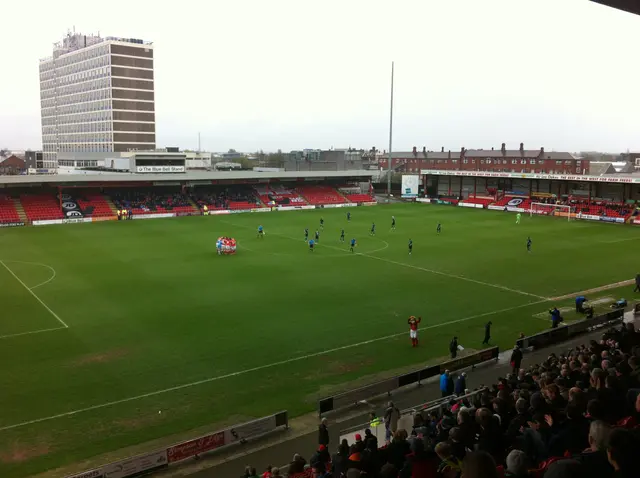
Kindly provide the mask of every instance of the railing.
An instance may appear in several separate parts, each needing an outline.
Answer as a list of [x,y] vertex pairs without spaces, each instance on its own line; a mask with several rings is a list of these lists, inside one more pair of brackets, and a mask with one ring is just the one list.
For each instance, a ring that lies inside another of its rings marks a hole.
[[537,349],[566,341],[574,337],[594,330],[601,327],[618,325],[622,323],[624,319],[624,309],[617,309],[605,314],[588,319],[581,320],[566,326],[561,326],[530,336],[520,339],[515,343],[522,349],[526,349],[531,347]]
[[244,444],[248,441],[262,436],[281,428],[288,429],[288,411],[281,412],[221,430],[155,451],[109,464],[100,467],[67,477],[68,478],[123,478],[144,475],[167,468],[190,458],[198,459],[199,455],[231,446]]
[[[457,396],[453,395],[414,406],[401,411],[397,426],[398,430],[405,430],[410,433],[413,427],[415,415],[418,413],[431,413],[436,412],[441,415],[444,408],[448,407],[449,404],[452,399],[459,401],[471,398],[486,391],[486,387],[462,396]],[[345,429],[340,432],[340,441],[345,439],[350,443],[354,443],[356,434],[363,436],[368,428],[374,436],[376,436],[378,443],[382,446],[387,442],[387,431],[384,423],[380,423],[378,426],[374,426],[369,422]]]
[[423,381],[439,375],[445,370],[454,371],[469,367],[473,367],[481,363],[498,359],[499,347],[493,347],[456,359],[397,376],[356,389],[323,398],[318,403],[318,415],[342,409],[368,399],[384,394],[389,394],[393,391],[412,384],[419,384]]

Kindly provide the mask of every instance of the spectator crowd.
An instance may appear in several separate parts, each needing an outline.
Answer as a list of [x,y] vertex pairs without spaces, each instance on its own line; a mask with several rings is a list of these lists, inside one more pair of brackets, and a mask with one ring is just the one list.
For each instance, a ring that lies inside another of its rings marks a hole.
[[[244,477],[278,478],[283,476],[318,478],[574,478],[640,478],[640,336],[629,323],[624,329],[608,331],[601,340],[577,347],[559,355],[552,353],[541,363],[525,368],[517,368],[493,385],[466,396],[463,384],[454,383],[454,394],[440,414],[416,412],[411,430],[397,429],[399,410],[390,402],[382,418],[372,417],[372,426],[380,425],[387,428],[387,441],[381,444],[368,428],[363,436],[356,435],[353,444],[343,440],[332,451],[326,421],[319,426],[319,447],[307,460],[296,454],[286,470],[270,467],[259,475],[254,468],[247,467]],[[451,377],[444,379],[451,387]]]

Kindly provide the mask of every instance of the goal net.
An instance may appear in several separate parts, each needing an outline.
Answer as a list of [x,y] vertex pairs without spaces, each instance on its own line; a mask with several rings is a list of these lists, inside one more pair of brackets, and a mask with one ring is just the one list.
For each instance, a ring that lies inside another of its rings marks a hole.
[[571,206],[567,205],[551,204],[535,202],[532,202],[530,209],[530,216],[537,215],[555,216],[558,217],[567,218],[567,220],[572,220]]

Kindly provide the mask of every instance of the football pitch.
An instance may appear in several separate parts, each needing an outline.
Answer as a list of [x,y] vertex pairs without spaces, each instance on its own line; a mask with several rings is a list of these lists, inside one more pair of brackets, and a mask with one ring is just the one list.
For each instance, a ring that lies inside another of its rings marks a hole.
[[[573,297],[554,298],[631,279],[640,271],[637,257],[640,229],[596,223],[524,216],[517,226],[514,214],[418,204],[384,206],[102,223],[0,230],[0,476],[7,477],[27,476],[74,463],[97,465],[117,456],[118,450],[194,430],[213,429],[286,409],[294,416],[315,410],[318,397],[446,356],[453,334],[468,349],[480,349],[486,321],[493,321],[492,341],[503,349],[512,347],[519,332],[530,334],[550,326],[544,313],[552,305],[571,306]],[[216,256],[214,243],[219,236],[231,236],[238,240],[237,256]],[[408,315],[422,316],[419,348],[411,349],[407,323]],[[325,222],[317,249],[311,253],[304,241],[304,228],[318,229],[321,216]],[[632,285],[594,293],[588,297],[632,298]],[[358,241],[355,253],[348,252],[351,237]],[[260,240],[255,231],[262,224],[267,234]],[[534,241],[531,254],[525,249],[528,235]],[[346,229],[346,243],[339,242],[341,227]],[[413,255],[408,255],[408,239],[414,240]],[[391,215],[397,218],[397,230],[391,231]],[[368,234],[374,221],[377,227],[376,236]],[[435,234],[440,221],[443,233]]]

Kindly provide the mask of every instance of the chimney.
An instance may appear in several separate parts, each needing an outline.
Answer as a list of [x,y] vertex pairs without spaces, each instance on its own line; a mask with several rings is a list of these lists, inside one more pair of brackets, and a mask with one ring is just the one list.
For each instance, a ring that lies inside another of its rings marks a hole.
[[491,151],[494,151],[494,147],[493,148],[492,146]]
[[545,155],[544,148],[545,147],[541,147],[540,150],[539,156],[537,156],[541,159],[544,159],[544,153]]
[[444,153],[445,151],[444,152],[444,147],[442,147],[441,152]]
[[519,149],[521,157],[524,157],[525,152],[524,151],[524,144],[522,143],[520,143],[520,147]]
[[465,153],[466,151],[464,147],[462,147],[460,153],[460,157],[462,160],[465,156]]
[[451,150],[449,150],[448,153],[448,159],[451,159]]
[[426,146],[423,146],[423,151],[422,151],[424,159],[425,158],[427,158],[427,153]]
[[417,157],[417,147],[415,146],[413,146],[413,150],[412,150],[414,157]]
[[502,143],[501,148],[501,152],[503,156],[506,156],[506,144],[504,143]]

